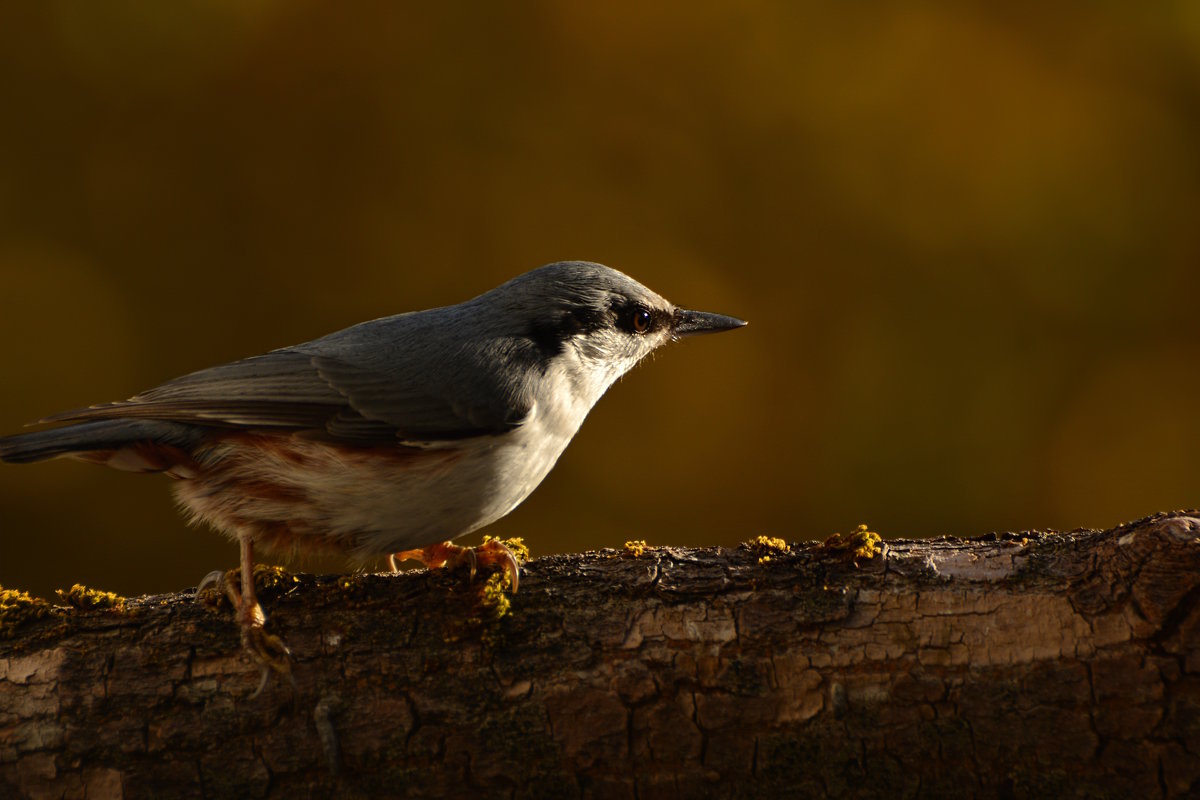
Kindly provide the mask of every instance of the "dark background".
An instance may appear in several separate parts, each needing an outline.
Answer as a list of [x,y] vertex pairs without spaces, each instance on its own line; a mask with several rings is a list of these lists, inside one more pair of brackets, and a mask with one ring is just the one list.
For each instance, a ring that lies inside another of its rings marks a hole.
[[[463,300],[542,263],[574,257],[615,265],[681,305],[746,317],[749,329],[672,346],[612,389],[541,489],[492,532],[524,536],[536,554],[618,545],[631,538],[678,545],[732,544],[760,534],[812,540],[866,521],[886,536],[966,535],[1008,529],[1113,525],[1157,510],[1198,505],[1200,337],[1192,311],[1200,284],[1200,11],[1195,3],[702,3],[343,4],[267,1],[46,2],[0,6],[0,353],[3,359],[0,428],[8,433],[49,412],[124,397],[185,372],[314,337],[364,319]],[[61,461],[0,470],[0,583],[42,593],[79,581],[127,593],[176,590],[237,559],[235,547],[210,532],[186,528],[162,480]]]

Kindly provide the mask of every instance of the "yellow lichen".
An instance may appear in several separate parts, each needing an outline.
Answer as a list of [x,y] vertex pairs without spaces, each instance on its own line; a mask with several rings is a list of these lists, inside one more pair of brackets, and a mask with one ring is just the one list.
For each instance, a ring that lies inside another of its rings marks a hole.
[[501,571],[491,575],[483,585],[480,598],[480,604],[494,620],[498,620],[511,613],[511,602],[507,590],[510,586],[510,578],[507,572]]
[[882,537],[877,533],[870,531],[866,524],[859,524],[852,533],[844,535],[836,532],[822,543],[826,549],[837,551],[856,561],[860,559],[870,559],[882,552]]
[[647,544],[645,540],[630,540],[625,542],[624,547],[624,551],[634,557],[639,557],[643,555],[647,549]]
[[113,592],[89,588],[81,584],[75,584],[68,590],[56,590],[56,594],[69,605],[79,610],[100,609],[106,609],[123,610],[127,599]]
[[0,587],[0,639],[9,639],[14,637],[18,627],[26,622],[47,617],[53,613],[53,607],[44,600],[30,596],[27,592]]
[[522,537],[501,538],[486,535],[482,538],[484,546],[490,541],[497,541],[509,550],[517,561],[519,565],[523,565],[530,560],[530,552],[528,547],[524,542]]
[[747,545],[753,548],[769,550],[784,553],[790,553],[790,548],[784,539],[777,537],[771,537],[760,535],[749,541]]
[[481,643],[490,648],[496,648],[503,644],[504,634],[502,623],[511,613],[511,601],[507,591],[510,585],[508,572],[499,572],[490,576],[483,586],[480,596],[480,617],[473,617],[472,621],[482,629],[480,635]]
[[748,549],[761,553],[758,559],[759,564],[771,563],[772,555],[782,555],[791,553],[790,547],[783,538],[760,535],[743,544]]
[[475,590],[478,601],[475,614],[455,620],[450,620],[444,629],[443,640],[448,643],[459,641],[470,635],[477,634],[484,645],[490,647],[497,647],[503,643],[503,622],[512,612],[512,603],[508,593],[511,583],[508,571],[499,571],[489,576],[486,581],[475,585],[479,587]]

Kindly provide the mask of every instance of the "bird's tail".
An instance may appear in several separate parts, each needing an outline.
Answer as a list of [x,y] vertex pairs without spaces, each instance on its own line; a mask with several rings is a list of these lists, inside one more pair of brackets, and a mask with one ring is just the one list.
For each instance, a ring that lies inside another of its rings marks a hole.
[[136,419],[111,419],[86,422],[49,429],[13,435],[0,438],[0,461],[15,463],[28,463],[60,457],[70,457],[132,471],[166,471],[190,461],[190,452],[200,440],[204,430],[195,426],[167,421]]

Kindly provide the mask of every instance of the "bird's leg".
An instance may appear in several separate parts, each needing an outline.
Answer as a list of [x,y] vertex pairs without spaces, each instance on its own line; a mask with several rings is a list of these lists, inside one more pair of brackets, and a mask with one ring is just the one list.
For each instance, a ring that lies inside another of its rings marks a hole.
[[449,541],[423,548],[398,552],[388,556],[388,562],[392,571],[397,571],[397,561],[412,559],[420,562],[430,569],[456,566],[464,563],[468,565],[471,580],[473,579],[478,565],[498,567],[504,570],[509,576],[512,592],[517,593],[519,582],[519,564],[511,551],[501,540],[490,538],[481,545],[473,548],[458,546]]
[[242,645],[258,663],[262,674],[259,685],[251,697],[256,697],[265,687],[272,672],[288,678],[289,682],[294,682],[291,675],[291,652],[281,638],[265,632],[266,617],[257,599],[254,578],[253,541],[249,535],[243,534],[239,536],[240,548],[240,592],[230,583],[224,572],[216,571],[208,574],[201,582],[197,589],[197,594],[209,585],[215,585],[225,593],[234,609],[236,621],[240,628]]

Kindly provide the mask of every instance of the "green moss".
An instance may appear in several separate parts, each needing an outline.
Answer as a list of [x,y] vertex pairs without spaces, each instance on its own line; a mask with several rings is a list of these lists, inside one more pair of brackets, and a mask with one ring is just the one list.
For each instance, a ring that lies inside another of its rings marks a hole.
[[40,598],[35,598],[22,591],[0,587],[0,639],[10,639],[15,637],[18,628],[25,623],[50,616],[53,612],[53,606]]
[[127,599],[113,592],[89,588],[81,584],[75,584],[68,590],[56,590],[56,594],[70,606],[80,610],[103,609],[112,609],[123,612]]
[[877,533],[870,531],[866,524],[860,524],[852,533],[844,535],[837,532],[829,537],[822,545],[825,549],[837,552],[848,559],[856,561],[871,559],[882,552],[882,537]]

